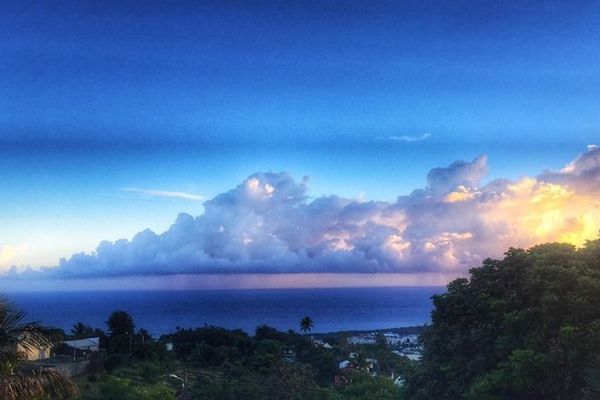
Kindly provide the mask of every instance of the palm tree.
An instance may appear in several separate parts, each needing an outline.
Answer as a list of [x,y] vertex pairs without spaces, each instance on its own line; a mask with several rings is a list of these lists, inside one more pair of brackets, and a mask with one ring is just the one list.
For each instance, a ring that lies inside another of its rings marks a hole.
[[22,374],[0,375],[0,397],[4,400],[22,400],[55,399],[67,399],[78,394],[77,386],[59,373],[51,369],[47,369],[26,375]]
[[71,334],[77,339],[80,339],[88,337],[94,335],[94,329],[91,327],[81,322],[77,322],[79,323],[74,324],[71,330]]
[[307,317],[302,318],[300,322],[300,328],[302,332],[306,333],[310,332],[313,327],[314,327],[314,323],[312,319],[310,317],[306,316]]
[[28,400],[44,398],[65,399],[77,393],[77,387],[69,380],[53,370],[46,370],[28,374],[18,372],[14,369],[25,354],[38,348],[46,348],[52,345],[55,339],[48,331],[35,323],[24,323],[25,313],[14,309],[4,297],[0,297],[0,398],[6,400]]

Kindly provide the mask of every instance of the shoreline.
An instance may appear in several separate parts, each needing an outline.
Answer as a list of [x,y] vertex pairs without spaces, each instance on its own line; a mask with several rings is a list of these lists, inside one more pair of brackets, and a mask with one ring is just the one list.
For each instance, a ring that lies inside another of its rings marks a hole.
[[337,337],[343,335],[348,335],[353,336],[373,334],[382,333],[393,333],[401,335],[420,335],[425,329],[428,325],[419,325],[415,326],[404,327],[388,328],[383,328],[368,330],[344,330],[321,333],[310,333],[314,337],[320,338],[331,337]]

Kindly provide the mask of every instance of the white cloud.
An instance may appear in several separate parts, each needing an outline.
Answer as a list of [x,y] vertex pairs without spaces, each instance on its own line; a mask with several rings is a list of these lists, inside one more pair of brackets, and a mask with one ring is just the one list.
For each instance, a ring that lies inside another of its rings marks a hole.
[[121,190],[124,192],[136,194],[143,197],[153,197],[166,198],[187,200],[196,201],[201,201],[206,200],[205,196],[183,192],[175,191],[168,191],[151,189],[129,188],[125,188]]
[[417,136],[404,135],[400,136],[395,135],[389,137],[389,140],[393,141],[404,142],[414,142],[421,141],[425,140],[431,136],[431,134],[429,133],[424,133],[424,134]]
[[18,264],[23,256],[24,256],[30,247],[26,244],[19,244],[17,245],[0,245],[0,272],[5,272],[9,270],[13,265]]
[[562,170],[516,180],[497,180],[483,184],[487,171],[487,157],[481,156],[471,161],[457,161],[446,167],[432,169],[427,177],[427,186],[400,197],[395,202],[361,201],[334,196],[320,197],[310,201],[307,195],[307,178],[299,182],[286,173],[257,173],[250,176],[236,187],[205,202],[203,215],[195,217],[182,213],[165,233],[157,234],[149,230],[138,233],[131,241],[102,242],[92,254],[79,253],[61,261],[58,267],[44,270],[46,275],[57,277],[96,277],[134,275],[319,272],[370,273],[458,273],[478,264],[486,257],[499,257],[510,246],[526,247],[544,241],[566,241],[576,244],[595,238],[600,227],[600,148],[591,147]]

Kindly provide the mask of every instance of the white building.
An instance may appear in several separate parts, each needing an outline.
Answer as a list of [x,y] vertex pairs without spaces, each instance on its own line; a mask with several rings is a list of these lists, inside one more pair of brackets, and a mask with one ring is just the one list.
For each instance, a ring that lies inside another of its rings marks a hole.
[[99,351],[99,347],[100,337],[91,337],[93,338],[88,338],[72,340],[64,341],[63,343],[78,350],[95,352]]

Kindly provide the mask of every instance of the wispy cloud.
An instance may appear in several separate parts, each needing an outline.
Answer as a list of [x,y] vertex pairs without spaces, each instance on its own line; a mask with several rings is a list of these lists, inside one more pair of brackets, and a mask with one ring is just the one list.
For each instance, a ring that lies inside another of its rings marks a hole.
[[429,133],[424,133],[424,134],[417,136],[404,135],[400,136],[395,135],[389,137],[389,140],[393,141],[404,142],[416,142],[425,140],[431,136],[431,134]]
[[133,193],[145,197],[150,197],[167,198],[187,200],[194,201],[202,201],[206,199],[206,197],[202,195],[176,191],[168,191],[152,189],[129,188],[125,188],[121,190],[124,192]]

